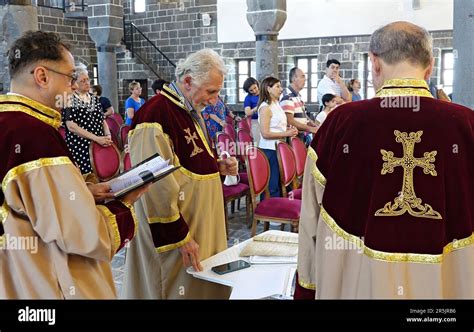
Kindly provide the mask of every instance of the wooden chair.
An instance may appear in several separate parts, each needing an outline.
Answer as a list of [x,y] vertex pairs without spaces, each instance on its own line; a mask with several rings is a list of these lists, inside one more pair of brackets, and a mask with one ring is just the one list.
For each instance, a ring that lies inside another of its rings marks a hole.
[[[246,216],[247,224],[250,225],[250,195],[249,186],[241,181],[237,185],[231,186],[227,186],[222,184],[224,196],[224,203],[226,223],[227,232],[228,230],[227,205],[230,201],[231,205],[231,213],[235,213],[235,201],[239,202],[238,203],[238,209],[240,209],[240,198],[245,197],[246,199]],[[217,152],[220,156],[224,151],[235,157],[235,151],[236,145],[234,141],[225,133],[219,132],[216,134],[217,146]]]
[[[258,221],[264,221],[266,230],[268,227],[268,221],[291,224],[292,230],[296,231],[299,223],[301,206],[301,201],[296,199],[291,199],[283,197],[270,197],[269,192],[268,185],[270,177],[270,168],[268,160],[263,151],[256,147],[252,146],[247,148],[246,159],[246,164],[250,185],[250,191],[252,199],[253,214],[253,218],[251,234],[254,236],[256,232],[256,228]],[[267,198],[257,203],[257,197],[265,191]]]
[[113,144],[107,147],[104,147],[95,142],[91,142],[89,149],[90,160],[92,168],[94,173],[100,181],[107,181],[114,177],[119,173],[120,169],[120,153],[116,146]]
[[[280,175],[280,180],[282,191],[282,196],[287,197],[291,199],[300,199],[301,201],[302,190],[297,188],[296,175],[296,165],[295,156],[291,147],[287,143],[283,142],[278,142],[276,147],[277,157],[279,165]],[[287,187],[291,186],[292,190],[289,192],[287,192]]]
[[120,126],[112,117],[107,117],[105,120],[109,128],[111,135],[112,140],[115,145],[121,150],[123,150],[123,147],[121,143],[121,140],[119,140]]

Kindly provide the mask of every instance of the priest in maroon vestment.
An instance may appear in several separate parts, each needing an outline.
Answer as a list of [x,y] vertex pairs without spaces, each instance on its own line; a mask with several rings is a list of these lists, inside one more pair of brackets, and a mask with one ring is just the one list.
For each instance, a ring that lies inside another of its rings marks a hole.
[[110,262],[116,252],[135,236],[137,225],[132,205],[146,188],[138,189],[124,197],[122,201],[113,200],[105,204],[96,206],[94,199],[112,198],[109,184],[87,184],[76,166],[58,129],[61,123],[61,115],[58,110],[75,86],[74,60],[66,45],[54,33],[28,32],[12,44],[8,54],[11,88],[9,94],[0,96],[0,177],[2,184],[0,195],[0,299],[78,299],[117,298]]
[[430,77],[433,67],[432,44],[430,36],[423,28],[407,22],[394,22],[375,31],[370,40],[370,56],[374,86],[377,92],[375,98],[341,105],[330,114],[318,132],[309,149],[304,178],[302,210],[299,231],[298,280],[295,298],[342,299],[415,299],[474,298],[474,135],[474,113],[466,107],[432,98],[425,80]]

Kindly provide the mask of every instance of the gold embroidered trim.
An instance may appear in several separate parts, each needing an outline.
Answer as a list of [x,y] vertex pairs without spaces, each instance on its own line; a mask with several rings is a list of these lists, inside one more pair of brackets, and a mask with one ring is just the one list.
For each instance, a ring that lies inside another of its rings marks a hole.
[[[180,166],[179,171],[183,174],[193,179],[198,180],[207,180],[221,177],[219,172],[211,174],[201,175],[190,171],[185,168],[180,164],[178,156],[174,154],[174,166]],[[171,140],[167,134],[163,132],[162,126],[158,123],[142,123],[137,125],[135,129],[129,132],[129,138],[135,130],[147,128],[155,129],[160,130],[163,135],[170,140],[170,144],[172,144]],[[207,145],[205,141],[203,141],[206,147],[207,149]]]
[[6,188],[10,181],[24,173],[43,167],[60,165],[73,164],[68,157],[55,157],[53,158],[43,158],[22,164],[11,169],[7,173],[4,178],[2,182],[2,188],[3,192],[6,192]]
[[193,145],[193,150],[190,156],[190,158],[191,158],[204,151],[204,150],[197,146],[196,142],[194,141],[198,139],[197,135],[196,137],[196,132],[193,132],[191,135],[191,128],[182,129],[184,130],[184,131],[187,135],[184,136],[186,140],[186,141],[188,145],[191,141]]
[[211,149],[208,144],[207,140],[204,134],[201,129],[200,125],[199,125],[193,117],[193,122],[200,137],[209,155],[213,158],[214,158],[214,154],[213,154]]
[[153,223],[171,223],[176,221],[179,220],[180,216],[180,215],[178,212],[177,214],[170,217],[154,217],[148,218],[148,223],[152,224]]
[[327,182],[325,177],[324,176],[318,168],[316,164],[318,157],[315,151],[312,147],[308,147],[308,157],[314,162],[314,166],[311,171],[311,173],[315,180],[323,187],[325,187],[326,183]]
[[376,93],[375,97],[403,96],[414,96],[434,98],[433,97],[430,92],[427,84],[424,80],[414,79],[392,79],[390,80],[386,80],[381,88]]
[[304,281],[300,279],[298,279],[298,282],[300,286],[306,289],[311,290],[316,290],[316,286],[314,284],[307,282]]
[[181,166],[178,170],[186,176],[195,180],[209,180],[213,179],[220,178],[220,173],[218,172],[210,174],[207,174],[203,175],[194,173]]
[[3,203],[0,207],[0,223],[4,224],[7,218],[9,210],[5,200],[5,197]]
[[134,205],[129,203],[122,200],[120,200],[122,204],[123,204],[128,208],[129,208],[131,214],[134,222],[134,235],[135,237],[138,233],[138,219],[135,213],[134,206]]
[[[42,117],[40,118],[28,112],[25,112],[56,128],[57,129],[61,124],[61,115],[58,111],[48,107],[36,101],[24,96],[14,95],[0,95],[0,103],[21,103],[31,106],[34,110],[25,106],[21,105],[10,105],[16,108],[19,106],[28,108],[26,109],[33,113],[43,113],[37,115]],[[7,111],[15,111],[15,109],[11,110],[4,110]],[[0,107],[5,106],[8,106],[5,104],[4,105],[0,105]],[[37,112],[33,111],[36,110]]]
[[60,115],[59,118],[51,118],[44,115],[38,112],[36,112],[30,108],[19,104],[0,104],[0,112],[21,112],[29,115],[51,126],[57,130],[60,126],[61,124]]
[[164,86],[162,91],[159,93],[161,94],[167,98],[175,104],[185,110],[188,111],[187,108],[184,103],[181,102],[181,97],[172,89],[167,86]]
[[307,156],[315,162],[316,162],[318,158],[316,153],[314,149],[310,146],[309,145],[307,152]]
[[417,167],[423,167],[423,174],[428,174],[433,176],[437,176],[434,163],[437,151],[425,152],[422,158],[413,157],[415,144],[421,142],[421,137],[424,131],[410,132],[410,134],[396,130],[394,132],[396,138],[396,142],[401,143],[403,147],[403,158],[394,157],[393,151],[380,150],[384,162],[382,167],[381,174],[393,173],[395,167],[400,166],[403,168],[403,180],[402,189],[400,195],[394,199],[394,205],[390,202],[386,203],[384,207],[376,211],[375,216],[398,216],[402,215],[406,212],[415,217],[435,219],[442,219],[441,215],[428,204],[422,204],[422,200],[416,196],[414,188],[413,175],[413,170]]
[[117,223],[116,216],[105,206],[101,205],[97,205],[97,206],[107,218],[108,221],[112,229],[114,238],[114,246],[115,244],[114,252],[117,251],[120,246],[121,242],[121,238],[119,230]]
[[358,237],[348,233],[340,227],[324,208],[325,207],[321,206],[320,215],[325,223],[335,234],[348,241],[354,243],[357,247],[359,249],[363,248],[363,253],[370,258],[383,261],[392,262],[401,262],[422,263],[435,264],[442,263],[444,256],[455,250],[461,249],[474,244],[474,233],[468,237],[460,240],[455,240],[443,247],[443,253],[438,255],[428,254],[404,253],[392,253],[379,251],[366,247],[363,241]]
[[160,253],[178,248],[190,241],[191,237],[189,231],[188,233],[184,239],[176,243],[170,244],[156,248],[156,252]]
[[1,235],[0,238],[0,250],[4,247],[5,235]]

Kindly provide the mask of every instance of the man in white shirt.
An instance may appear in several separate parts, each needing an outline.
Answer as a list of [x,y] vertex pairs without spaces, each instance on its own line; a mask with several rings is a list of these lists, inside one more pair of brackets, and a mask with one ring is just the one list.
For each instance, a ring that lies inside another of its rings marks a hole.
[[319,105],[323,105],[322,102],[322,97],[326,94],[331,94],[336,95],[336,102],[338,105],[352,100],[351,95],[344,82],[339,75],[340,62],[335,59],[329,59],[326,64],[326,74],[323,78],[319,83],[317,89],[317,93]]

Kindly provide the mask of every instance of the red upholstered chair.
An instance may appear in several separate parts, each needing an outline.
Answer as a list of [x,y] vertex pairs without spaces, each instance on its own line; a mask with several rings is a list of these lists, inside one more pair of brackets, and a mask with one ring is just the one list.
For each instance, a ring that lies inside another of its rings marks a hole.
[[[237,185],[233,186],[226,186],[223,184],[224,199],[226,218],[226,226],[227,224],[227,203],[232,202],[231,209],[231,213],[235,213],[235,199],[238,203],[238,209],[240,209],[240,198],[244,196],[246,197],[247,221],[248,225],[250,222],[250,216],[249,218],[250,210],[250,194],[248,185],[242,181],[242,173],[238,173],[241,177],[241,181]],[[228,152],[230,156],[236,157],[236,145],[234,140],[227,134],[219,131],[216,135],[216,139],[217,143],[216,148],[218,155],[220,155],[224,152]]]
[[[232,157],[236,157],[241,160],[241,165],[245,164],[245,159],[241,157],[242,152],[239,150],[235,141],[229,134],[221,132],[217,132],[216,135],[216,150],[219,156],[223,151],[227,151]],[[248,180],[248,176],[246,171],[242,171],[244,172],[239,172],[240,182],[248,185],[249,184]],[[238,202],[240,208],[240,199]]]
[[123,124],[120,128],[120,137],[121,145],[124,149],[128,142],[128,133],[130,130],[130,126],[124,125]]
[[[301,199],[301,189],[297,189],[296,176],[296,163],[294,154],[292,149],[287,143],[283,142],[277,142],[277,157],[279,165],[280,175],[280,180],[282,191],[282,196],[287,197],[291,199]],[[293,190],[291,190],[288,194],[287,187],[291,185]]]
[[113,119],[118,123],[120,127],[124,122],[123,121],[123,120],[122,116],[120,114],[116,113],[113,114],[109,117]]
[[227,115],[225,119],[226,123],[228,123],[228,124],[233,126],[235,125],[234,120],[231,116]]
[[119,173],[120,167],[120,154],[116,146],[113,144],[107,147],[104,147],[95,142],[91,142],[89,148],[89,152],[91,164],[94,173],[100,181],[107,181],[115,176]]
[[[268,187],[270,175],[270,168],[268,160],[263,151],[256,147],[247,147],[246,160],[247,171],[249,176],[250,188],[252,199],[253,212],[254,212],[251,235],[254,236],[256,232],[256,228],[258,221],[263,221],[266,223],[265,228],[268,228],[268,221],[291,224],[293,232],[297,230],[300,217],[301,201],[296,199],[291,199],[283,197],[270,197]],[[257,204],[257,196],[264,192],[267,198]]]
[[120,125],[111,117],[106,117],[106,119],[105,120],[109,128],[111,135],[112,140],[115,145],[120,149],[121,149],[122,151],[123,147],[120,140],[119,141]]
[[232,138],[233,141],[237,140],[236,139],[236,133],[235,129],[233,125],[228,124],[228,125],[224,127],[223,131]]
[[303,176],[307,154],[307,150],[305,145],[302,140],[296,137],[292,137],[290,141],[290,144],[292,148],[295,155],[296,165],[296,172],[297,178],[301,178]]
[[[242,129],[238,129],[237,132],[238,150],[238,154],[239,160],[244,167],[245,165],[245,161],[246,147],[249,146],[253,146],[254,144],[251,134],[249,131]],[[247,172],[240,174],[241,178],[241,182],[248,184],[249,185]]]
[[130,155],[129,153],[125,153],[124,155],[123,162],[123,170],[126,171],[130,169],[131,167],[131,162]]
[[249,131],[252,136],[252,129],[251,131],[252,125],[252,120],[251,116],[247,116],[245,119],[246,123],[247,121],[248,126],[250,129]]
[[237,123],[237,128],[239,129],[248,130],[246,131],[251,132],[251,127],[249,125],[248,121],[245,119],[243,119]]

